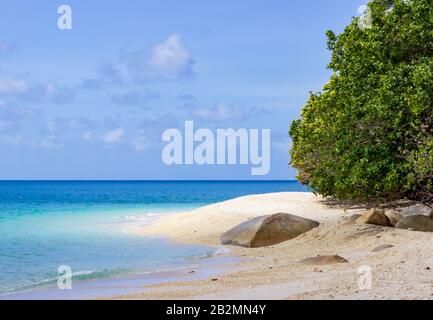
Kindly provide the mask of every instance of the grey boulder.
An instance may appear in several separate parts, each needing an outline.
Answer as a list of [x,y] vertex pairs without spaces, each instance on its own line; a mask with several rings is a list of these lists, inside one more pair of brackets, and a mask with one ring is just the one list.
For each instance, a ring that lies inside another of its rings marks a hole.
[[427,232],[433,232],[433,219],[430,218],[424,215],[410,215],[412,216],[407,216],[400,219],[396,226],[396,228],[402,229],[406,229],[414,231]]
[[221,237],[221,243],[224,245],[233,245],[252,248],[264,247],[274,245],[295,238],[308,231],[319,226],[318,222],[300,217],[284,213],[276,214],[258,217],[242,223],[225,233]]
[[416,204],[405,208],[400,211],[400,215],[403,217],[412,216],[416,216],[421,215],[429,217],[433,217],[433,209],[430,207],[422,203],[418,203]]

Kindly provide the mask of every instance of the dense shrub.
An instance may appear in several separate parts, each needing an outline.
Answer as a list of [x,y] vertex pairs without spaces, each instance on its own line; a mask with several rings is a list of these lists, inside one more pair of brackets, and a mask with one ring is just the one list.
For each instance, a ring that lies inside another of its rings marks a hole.
[[334,72],[321,93],[312,93],[299,119],[294,121],[289,130],[294,143],[291,152],[291,163],[299,172],[298,179],[318,193],[343,199],[370,200],[390,200],[405,197],[427,201],[433,200],[433,0],[373,0],[368,5],[371,12],[371,24],[363,28],[356,17],[339,36],[330,31],[327,32],[329,50],[333,53],[329,68]]

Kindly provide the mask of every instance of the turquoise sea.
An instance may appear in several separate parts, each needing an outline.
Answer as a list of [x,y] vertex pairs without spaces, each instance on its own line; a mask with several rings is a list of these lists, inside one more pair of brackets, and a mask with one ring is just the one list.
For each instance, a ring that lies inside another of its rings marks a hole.
[[59,265],[71,266],[74,281],[88,279],[98,279],[178,268],[213,255],[215,248],[181,245],[162,239],[151,239],[134,235],[126,231],[129,226],[139,223],[150,223],[152,216],[193,208],[245,195],[275,192],[298,191],[309,191],[295,181],[246,182],[236,181],[188,181],[17,181],[0,181],[0,299],[2,294],[51,286],[57,282]]

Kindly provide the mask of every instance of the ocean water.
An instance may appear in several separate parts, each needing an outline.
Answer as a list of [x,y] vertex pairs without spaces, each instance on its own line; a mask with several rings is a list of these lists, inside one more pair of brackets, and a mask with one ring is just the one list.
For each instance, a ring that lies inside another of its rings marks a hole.
[[176,244],[164,239],[150,239],[145,237],[134,235],[127,231],[131,225],[150,223],[152,216],[183,210],[187,210],[244,195],[274,192],[309,191],[296,181],[278,182],[199,182],[111,181],[0,181],[0,294],[34,289],[56,284],[58,275],[58,267],[63,264],[71,267],[74,281],[80,280],[113,277],[179,268],[213,255],[214,248]]

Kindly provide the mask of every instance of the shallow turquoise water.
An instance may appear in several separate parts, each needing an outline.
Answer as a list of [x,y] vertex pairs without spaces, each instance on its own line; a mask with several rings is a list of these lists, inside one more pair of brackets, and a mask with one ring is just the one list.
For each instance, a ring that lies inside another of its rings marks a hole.
[[129,226],[139,223],[146,223],[151,215],[188,209],[249,194],[289,191],[308,191],[296,182],[115,182],[78,182],[41,182],[35,181],[9,182],[0,182],[0,293],[34,288],[55,283],[58,276],[57,269],[61,264],[71,266],[74,275],[73,280],[100,278],[119,275],[171,269],[190,264],[196,260],[213,254],[213,249],[205,247],[178,245],[162,239],[151,239],[132,235],[126,231]]

